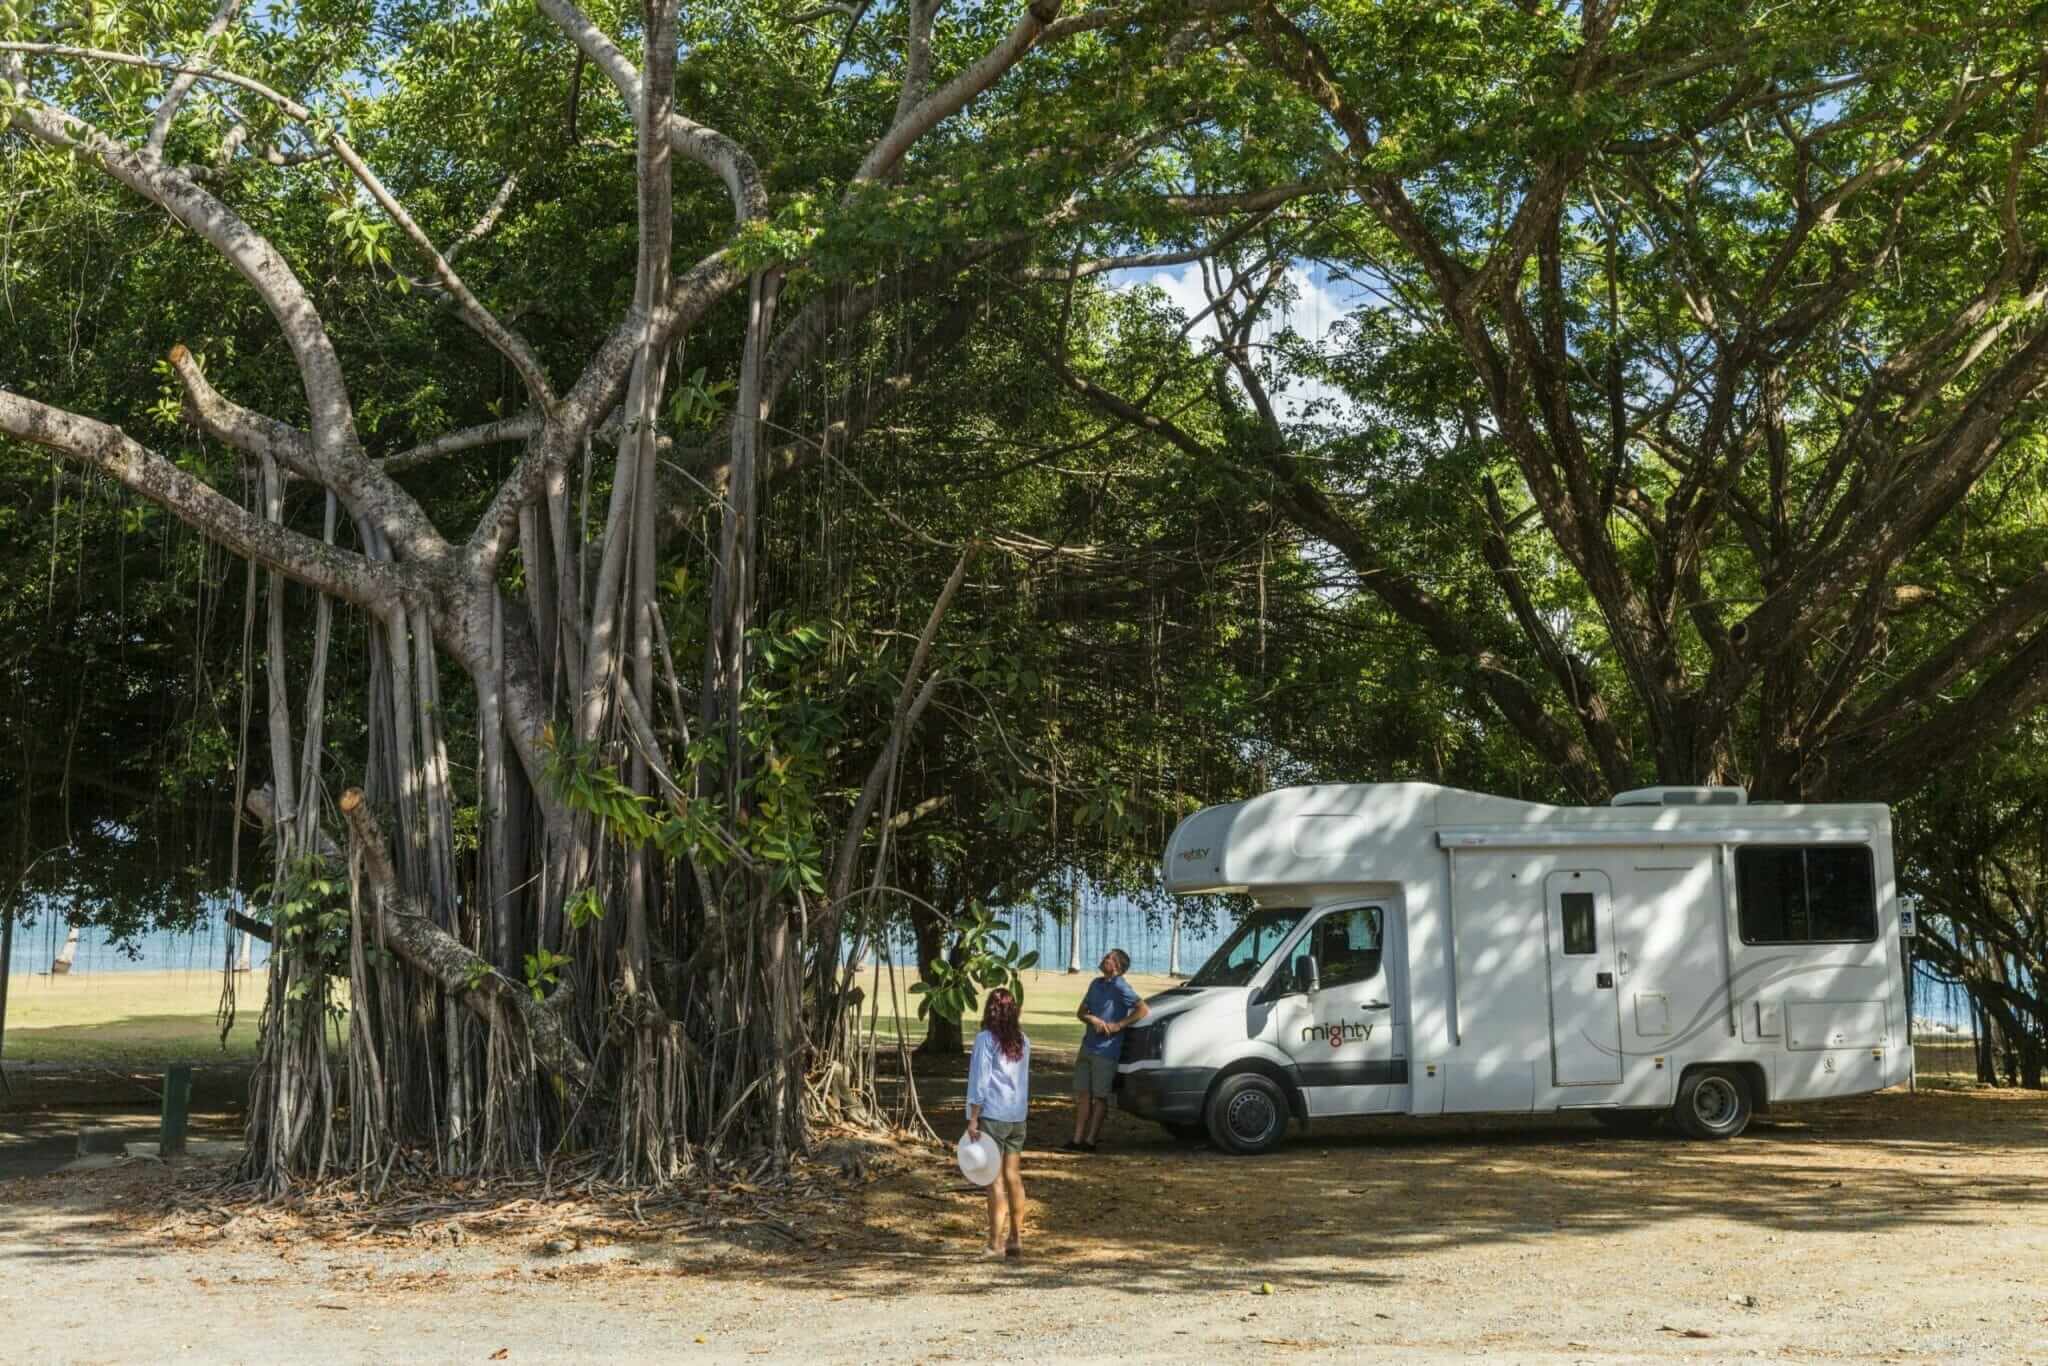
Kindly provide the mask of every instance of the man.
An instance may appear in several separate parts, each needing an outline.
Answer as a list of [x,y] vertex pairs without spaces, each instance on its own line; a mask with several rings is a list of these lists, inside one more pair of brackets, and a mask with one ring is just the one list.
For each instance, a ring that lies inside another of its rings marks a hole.
[[1122,1048],[1121,1031],[1148,1018],[1149,1008],[1124,978],[1131,957],[1121,949],[1111,949],[1099,963],[1100,976],[1090,985],[1076,1015],[1087,1027],[1077,1058],[1074,1083],[1075,1123],[1072,1140],[1063,1146],[1065,1151],[1094,1152],[1109,1108],[1109,1098]]

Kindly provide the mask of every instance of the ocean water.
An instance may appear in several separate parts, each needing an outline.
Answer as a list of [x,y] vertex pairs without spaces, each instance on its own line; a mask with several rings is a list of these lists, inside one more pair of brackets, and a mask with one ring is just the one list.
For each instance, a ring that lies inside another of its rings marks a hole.
[[[211,930],[182,934],[163,932],[150,933],[124,947],[113,942],[100,930],[82,927],[71,969],[74,974],[128,971],[219,970],[222,966],[230,931],[217,923]],[[16,926],[9,971],[14,974],[48,973],[65,940],[68,931],[53,917],[40,916],[33,926]],[[260,969],[268,960],[268,946],[257,940],[252,946],[252,964]]]
[[[224,926],[218,924],[196,933],[153,932],[126,946],[114,944],[98,929],[82,928],[71,971],[75,973],[215,969],[221,965],[230,934]],[[1108,949],[1119,946],[1132,955],[1134,973],[1166,973],[1169,965],[1169,932],[1164,925],[1149,925],[1144,913],[1125,903],[1090,908],[1083,911],[1082,966],[1091,970]],[[46,973],[64,943],[65,931],[53,916],[41,916],[33,926],[17,927],[9,971],[16,974]],[[1063,968],[1067,962],[1068,930],[1047,917],[1028,914],[1010,916],[1013,934],[1025,951],[1037,949],[1043,966]],[[1184,927],[1181,937],[1180,962],[1183,973],[1192,973],[1229,932],[1227,924],[1201,931]],[[259,941],[252,945],[252,963],[259,968],[267,961],[268,946]],[[908,943],[897,943],[892,956],[900,963],[912,957]]]
[[[1171,934],[1166,922],[1156,922],[1131,903],[1114,901],[1082,909],[1081,968],[1091,971],[1110,948],[1121,948],[1132,956],[1131,972],[1139,974],[1164,974],[1169,971]],[[1068,927],[1042,914],[1012,912],[1006,917],[1022,950],[1039,952],[1038,967],[1057,970],[1067,967],[1070,944]],[[1184,923],[1180,932],[1179,965],[1182,974],[1192,974],[1235,927],[1226,916],[1203,928]],[[907,956],[899,949],[898,962]]]
[[[82,929],[72,968],[73,973],[182,970],[219,971],[232,932],[219,923],[195,933],[152,933],[125,947],[112,942],[98,929]],[[1162,975],[1169,970],[1169,929],[1129,902],[1105,901],[1083,909],[1081,967],[1089,972],[1110,948],[1124,948],[1131,956],[1133,973]],[[1037,950],[1041,968],[1060,970],[1068,964],[1068,928],[1041,914],[1012,912],[1006,917],[1022,950]],[[47,973],[66,935],[53,917],[42,916],[34,926],[17,927],[10,970],[14,974]],[[1914,1014],[1918,1023],[1958,1026],[1967,1031],[1968,1013],[1960,992],[1922,977],[1915,984]],[[1228,916],[1218,916],[1210,926],[1183,925],[1178,963],[1183,974],[1192,974],[1232,929]],[[914,950],[906,940],[892,944],[890,956],[900,965],[914,961]],[[252,943],[252,965],[260,969],[268,962],[268,944]]]

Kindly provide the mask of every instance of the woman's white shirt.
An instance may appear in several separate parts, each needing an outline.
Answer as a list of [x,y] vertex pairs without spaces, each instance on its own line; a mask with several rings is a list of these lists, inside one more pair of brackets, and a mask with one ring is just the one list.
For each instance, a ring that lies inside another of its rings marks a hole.
[[1020,1122],[1026,1118],[1029,1095],[1030,1040],[1025,1037],[1019,1057],[1013,1060],[1004,1057],[1000,1046],[990,1031],[982,1030],[976,1036],[970,1063],[966,1100],[970,1106],[979,1105],[982,1118],[1002,1122]]

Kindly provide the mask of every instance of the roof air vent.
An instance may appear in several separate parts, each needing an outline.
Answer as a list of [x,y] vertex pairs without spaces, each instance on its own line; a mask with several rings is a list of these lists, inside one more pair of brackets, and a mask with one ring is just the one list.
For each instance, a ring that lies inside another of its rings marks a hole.
[[1745,805],[1748,799],[1744,789],[1732,786],[1656,786],[1622,792],[1612,798],[1611,805],[1615,807],[1656,806]]

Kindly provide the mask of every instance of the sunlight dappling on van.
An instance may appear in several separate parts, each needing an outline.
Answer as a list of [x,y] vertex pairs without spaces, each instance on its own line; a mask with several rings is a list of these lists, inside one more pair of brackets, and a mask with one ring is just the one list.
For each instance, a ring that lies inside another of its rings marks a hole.
[[1298,787],[1195,813],[1170,838],[1163,866],[1172,893],[1244,892],[1258,904],[1184,988],[1155,999],[1152,1019],[1127,1040],[1119,1092],[1124,1109],[1235,1152],[1261,1152],[1281,1142],[1290,1123],[1340,1115],[1583,1112],[1615,1129],[1645,1129],[1666,1121],[1693,1138],[1734,1138],[1764,1106],[1861,1094],[1905,1081],[1911,1066],[1889,809],[1877,804],[1749,806],[1739,789],[1654,788],[1623,794],[1611,807],[1557,808],[1419,783]]

